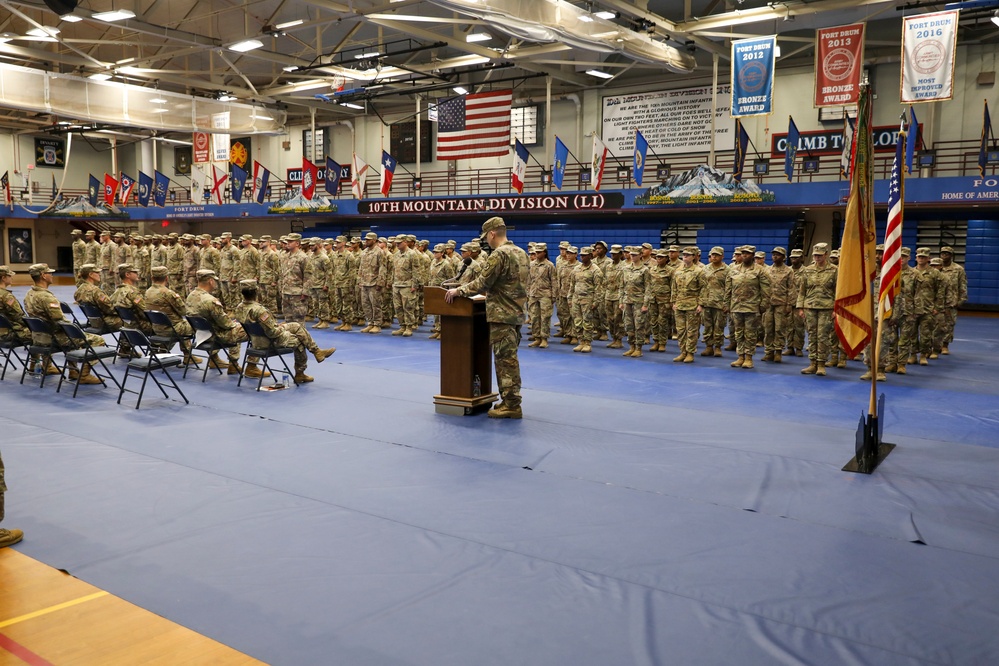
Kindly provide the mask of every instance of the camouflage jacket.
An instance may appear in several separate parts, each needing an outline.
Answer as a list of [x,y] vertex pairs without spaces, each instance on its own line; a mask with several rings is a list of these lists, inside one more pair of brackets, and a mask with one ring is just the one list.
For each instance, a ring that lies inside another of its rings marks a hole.
[[393,264],[393,276],[392,283],[394,287],[421,287],[423,283],[423,270],[422,261],[419,257],[417,251],[406,248],[406,250],[397,252],[394,257]]
[[280,290],[282,294],[293,296],[299,296],[305,294],[305,285],[307,258],[305,254],[299,249],[292,253],[286,253],[282,259],[281,268],[281,275]]
[[281,270],[281,261],[280,254],[275,250],[272,249],[261,252],[260,260],[259,281],[262,286],[276,286],[280,280]]
[[98,265],[100,260],[100,253],[101,247],[99,243],[95,241],[86,242],[86,249],[83,264],[90,263]]
[[115,246],[113,242],[109,241],[100,245],[99,265],[102,270],[110,270],[112,269],[115,257]]
[[707,281],[704,270],[694,265],[688,266],[684,265],[674,271],[673,278],[673,295],[676,310],[687,311],[694,310],[701,304]]
[[221,254],[217,248],[210,245],[207,247],[203,247],[200,252],[199,257],[199,270],[211,270],[215,271],[217,275],[220,275],[221,269]]
[[[32,285],[25,297],[24,306],[27,315],[41,319],[55,329],[62,322],[66,321],[62,311],[60,301],[46,288]],[[52,343],[52,336],[47,334],[38,334],[32,333],[32,337],[35,343],[41,345],[48,345]],[[65,342],[65,335],[59,332],[58,337],[61,343]]]
[[579,262],[562,261],[555,264],[555,268],[556,282],[555,281],[556,288],[555,297],[563,299],[569,297],[570,277],[571,272]]
[[908,284],[908,290],[906,297],[907,314],[917,316],[930,314],[943,308],[945,290],[941,284],[941,277],[939,272],[929,267],[922,269],[917,266],[913,271],[912,279]]
[[620,290],[622,282],[622,270],[625,264],[621,262],[614,263],[612,260],[603,268],[604,274],[604,290],[605,300],[616,302],[620,297]]
[[533,300],[544,298],[554,299],[556,284],[554,263],[547,259],[532,261],[530,265],[529,276],[528,297]]
[[150,254],[151,266],[153,267],[166,265],[166,248],[162,245],[152,247]]
[[744,266],[729,272],[727,280],[727,291],[729,295],[729,306],[730,312],[739,313],[760,313],[770,305],[770,292],[771,288],[769,275],[767,270],[754,263],[748,267]]
[[221,256],[219,273],[218,273],[220,281],[227,282],[231,281],[235,273],[237,263],[239,256],[239,252],[237,248],[230,243],[219,250]]
[[112,304],[116,307],[127,308],[131,310],[136,321],[140,326],[144,327],[149,324],[145,314],[146,306],[143,294],[138,288],[123,281],[111,296]]
[[667,265],[661,267],[655,262],[649,269],[649,288],[651,298],[661,303],[671,303],[673,299],[672,292],[673,274],[675,269]]
[[211,294],[198,287],[189,294],[186,301],[187,314],[205,318],[216,332],[233,330],[242,327],[227,315],[221,302]]
[[569,277],[570,282],[569,299],[575,301],[593,303],[603,300],[603,273],[600,268],[591,262],[588,266],[578,261]]
[[109,328],[116,330],[121,328],[122,322],[115,309],[111,298],[98,286],[86,281],[76,291],[74,295],[74,299],[77,303],[91,305],[98,308],[101,312],[103,321]]
[[803,268],[799,274],[799,286],[796,307],[800,309],[833,309],[835,304],[835,298],[838,269],[829,262],[822,270],[814,263]]
[[727,264],[723,263],[716,267],[709,264],[702,269],[705,277],[705,286],[701,298],[701,306],[706,307],[727,310],[729,303],[727,295],[727,287],[728,275],[731,269]]
[[785,264],[779,268],[773,264],[766,269],[769,275],[771,288],[769,305],[776,306],[788,306],[792,307],[796,304],[797,294],[795,276],[793,269],[789,266]]
[[430,272],[428,284],[431,286],[441,286],[443,282],[454,277],[455,271],[453,263],[443,257],[441,260],[434,260],[430,267]]
[[358,266],[358,284],[363,287],[386,287],[389,279],[388,270],[388,260],[387,253],[377,245],[370,248],[365,248],[361,251]]
[[249,302],[244,301],[235,308],[235,317],[240,322],[258,322],[266,334],[266,338],[261,339],[257,336],[250,336],[250,342],[253,347],[266,349],[270,344],[270,340],[280,340],[284,331],[266,307],[257,301]]
[[167,248],[166,255],[166,266],[170,275],[183,275],[183,266],[184,248],[178,243],[175,245]]
[[474,280],[457,288],[460,295],[467,295],[488,292],[486,303],[487,322],[520,325],[525,321],[524,310],[527,296],[525,285],[529,274],[528,259],[526,252],[509,241],[497,248],[490,254],[484,271]]
[[23,321],[24,314],[24,310],[18,300],[11,292],[0,286],[0,314],[3,314],[11,323],[12,329],[18,337],[23,337],[29,332]]
[[86,264],[87,243],[79,238],[72,243],[73,268],[74,274],[76,274],[80,266]]
[[260,267],[261,259],[259,250],[252,246],[241,249],[236,263],[234,267],[234,277],[236,281],[249,279],[258,280],[260,275]]
[[[184,317],[188,312],[184,300],[174,291],[164,285],[154,284],[146,290],[144,298],[148,309],[161,312],[168,317],[175,327],[186,329]],[[171,332],[163,327],[154,327],[155,332],[160,335],[166,335]]]
[[643,306],[648,306],[651,298],[651,281],[649,277],[649,269],[643,264],[627,263],[621,270],[621,285],[618,300],[622,303]]
[[968,297],[966,272],[963,267],[952,262],[950,266],[943,266],[939,269],[942,279],[946,281],[949,286],[947,294],[944,300],[944,307],[956,307],[967,301]]
[[329,257],[322,250],[311,252],[307,257],[305,288],[310,289],[324,289],[328,287],[330,268]]

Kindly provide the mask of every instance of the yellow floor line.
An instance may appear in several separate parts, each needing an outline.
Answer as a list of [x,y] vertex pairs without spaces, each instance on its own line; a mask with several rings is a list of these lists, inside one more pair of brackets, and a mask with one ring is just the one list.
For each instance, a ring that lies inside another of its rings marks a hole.
[[4,621],[0,621],[0,628],[2,628],[41,616],[83,603],[108,595],[108,591],[101,591],[55,605]]

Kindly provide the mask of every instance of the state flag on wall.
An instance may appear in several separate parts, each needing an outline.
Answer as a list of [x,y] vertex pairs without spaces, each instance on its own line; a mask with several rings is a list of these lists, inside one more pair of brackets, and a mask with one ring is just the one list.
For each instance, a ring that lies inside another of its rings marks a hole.
[[148,207],[150,197],[152,193],[153,180],[150,176],[140,171],[139,173],[138,186],[138,201],[141,206]]
[[155,180],[154,197],[155,204],[160,207],[165,207],[168,188],[170,180],[166,175],[158,171],[154,171]]
[[511,180],[512,188],[519,193],[523,192],[526,177],[527,163],[529,156],[529,152],[526,146],[521,143],[519,139],[515,139],[515,149],[513,155],[513,164],[511,172]]
[[591,164],[591,181],[595,190],[599,191],[602,182],[608,150],[598,135],[594,132],[593,139],[593,146]]
[[127,175],[122,171],[120,174],[120,184],[121,188],[120,199],[122,205],[128,205],[128,201],[132,194],[133,189],[136,184],[136,180]]
[[112,175],[105,173],[104,182],[104,201],[109,206],[114,204],[115,195],[119,187],[119,183]]
[[318,178],[318,170],[316,165],[306,158],[303,158],[302,177],[302,194],[305,199],[311,201],[314,197],[316,185]]
[[341,165],[331,158],[327,156],[326,161],[326,169],[325,188],[328,194],[336,197],[339,193],[341,177]]
[[256,202],[262,204],[266,196],[270,174],[269,170],[264,167],[255,160],[254,163],[254,176],[253,191]]
[[397,162],[388,152],[383,150],[382,152],[381,165],[382,166],[381,175],[380,190],[383,196],[388,196],[392,183]]

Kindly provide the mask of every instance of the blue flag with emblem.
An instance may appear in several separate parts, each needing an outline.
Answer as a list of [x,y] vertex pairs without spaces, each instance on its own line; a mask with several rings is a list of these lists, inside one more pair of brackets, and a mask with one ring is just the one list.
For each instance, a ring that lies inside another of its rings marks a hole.
[[153,179],[148,175],[140,171],[139,170],[138,187],[138,201],[141,207],[148,207],[153,185]]
[[90,174],[88,188],[88,201],[90,205],[96,207],[98,199],[99,193],[102,193],[103,189],[102,183],[92,174]]
[[231,164],[231,174],[230,189],[233,200],[237,203],[241,203],[245,185],[248,175],[247,171],[241,167],[235,164]]
[[342,170],[341,165],[331,158],[327,156],[326,160],[325,177],[325,188],[328,193],[333,196],[337,196],[339,192]]
[[560,191],[562,188],[566,165],[569,151],[566,145],[556,136],[555,150],[552,177],[552,181]]
[[789,183],[793,180],[794,166],[800,135],[799,131],[791,116],[789,116],[789,128],[786,140],[785,159],[784,172]]
[[918,139],[919,131],[918,121],[913,108],[910,104],[910,121],[908,131],[906,138],[905,151],[905,158],[906,172],[911,175],[912,171],[913,161]]
[[169,185],[169,178],[164,174],[158,171],[154,171],[155,178],[154,199],[156,205],[160,207],[165,207],[167,192]]
[[643,181],[643,174],[649,147],[648,141],[644,137],[640,131],[636,129],[633,171],[635,183],[640,187]]

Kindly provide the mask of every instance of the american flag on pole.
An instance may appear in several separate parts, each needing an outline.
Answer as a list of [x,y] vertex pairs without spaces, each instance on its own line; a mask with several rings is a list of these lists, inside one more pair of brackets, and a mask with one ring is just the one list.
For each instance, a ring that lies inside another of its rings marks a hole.
[[508,155],[511,124],[512,91],[508,89],[465,95],[451,98],[437,104],[438,116],[437,160],[451,160]]
[[[903,166],[906,137],[905,132],[900,132],[897,141],[896,150],[889,184],[888,203],[888,220],[885,234],[884,251],[880,279],[879,302],[885,317],[889,316],[900,289],[900,275],[902,267],[901,249],[902,245],[902,231],[904,200],[904,173]],[[910,127],[910,131],[917,129]]]

